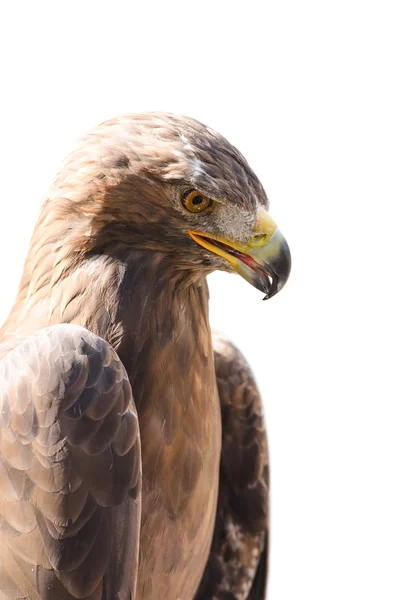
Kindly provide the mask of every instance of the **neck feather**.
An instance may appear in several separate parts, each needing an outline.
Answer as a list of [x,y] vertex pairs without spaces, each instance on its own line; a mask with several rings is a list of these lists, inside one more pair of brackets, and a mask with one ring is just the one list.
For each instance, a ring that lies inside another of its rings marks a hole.
[[135,251],[119,244],[112,245],[102,254],[89,254],[83,258],[79,253],[71,251],[73,244],[64,243],[57,253],[46,251],[47,243],[35,249],[34,240],[27,260],[17,299],[9,317],[0,332],[0,342],[14,345],[38,329],[57,323],[75,323],[85,327],[109,341],[119,353],[128,347],[132,355],[139,355],[150,342],[160,350],[177,340],[184,339],[188,328],[197,336],[199,327],[209,332],[208,315],[208,291],[205,279],[193,278],[189,272],[176,270],[167,257],[152,251]]

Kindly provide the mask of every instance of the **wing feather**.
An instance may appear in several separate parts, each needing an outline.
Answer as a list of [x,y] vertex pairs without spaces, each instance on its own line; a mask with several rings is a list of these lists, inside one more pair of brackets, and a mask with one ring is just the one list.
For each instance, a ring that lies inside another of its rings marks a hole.
[[107,342],[81,327],[63,324],[47,328],[29,337],[0,361],[0,598],[10,599],[71,600],[78,598],[97,600],[106,597],[130,600],[135,597],[140,521],[141,489],[141,457],[138,421],[130,386],[124,367],[115,352]]
[[230,342],[218,335],[213,335],[216,374],[222,414],[222,444],[220,468],[220,488],[213,542],[208,562],[200,585],[194,600],[263,600],[266,592],[268,545],[268,456],[267,441],[263,418],[262,401],[251,371],[243,356]]

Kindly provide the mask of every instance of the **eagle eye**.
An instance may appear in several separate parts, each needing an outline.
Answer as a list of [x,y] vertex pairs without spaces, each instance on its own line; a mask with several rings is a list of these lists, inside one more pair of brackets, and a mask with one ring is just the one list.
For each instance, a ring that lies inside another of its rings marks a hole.
[[181,198],[181,202],[184,208],[191,213],[202,213],[206,212],[208,213],[214,211],[214,201],[203,194],[197,190],[193,188],[186,188],[182,193]]

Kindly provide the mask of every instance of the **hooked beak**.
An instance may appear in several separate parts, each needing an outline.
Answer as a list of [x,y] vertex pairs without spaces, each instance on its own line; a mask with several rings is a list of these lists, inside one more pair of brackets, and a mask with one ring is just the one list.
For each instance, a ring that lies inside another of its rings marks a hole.
[[205,248],[229,261],[234,269],[252,285],[266,294],[264,300],[272,297],[282,289],[289,277],[291,266],[291,257],[287,242],[279,229],[264,207],[259,207],[252,235],[247,244],[225,239],[221,236],[216,236],[195,231],[187,231],[192,239]]

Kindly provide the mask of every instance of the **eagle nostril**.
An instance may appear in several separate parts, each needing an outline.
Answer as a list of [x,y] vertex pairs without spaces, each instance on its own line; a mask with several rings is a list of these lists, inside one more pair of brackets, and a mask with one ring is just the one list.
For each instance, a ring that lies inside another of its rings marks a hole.
[[267,237],[268,237],[266,233],[259,233],[254,235],[250,238],[249,245],[249,246],[254,247],[260,247],[266,244],[267,242]]

